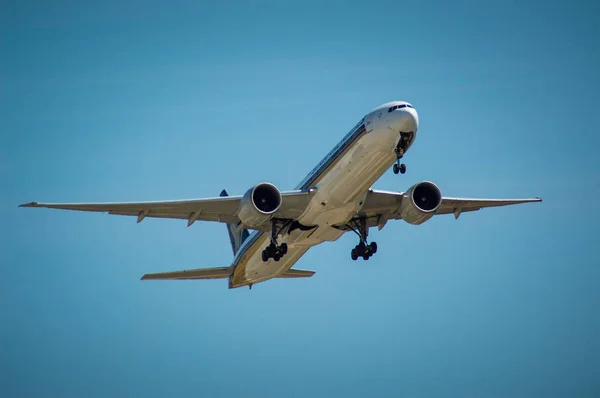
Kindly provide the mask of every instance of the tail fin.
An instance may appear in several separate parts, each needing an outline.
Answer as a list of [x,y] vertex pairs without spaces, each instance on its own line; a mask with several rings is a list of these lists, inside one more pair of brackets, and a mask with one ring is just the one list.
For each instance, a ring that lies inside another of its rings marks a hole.
[[[247,229],[242,229],[239,225],[233,224],[226,224],[228,231],[231,244],[234,255],[236,254],[243,243],[248,237],[249,233]],[[225,189],[221,191],[219,196],[223,197],[225,196],[229,196]]]

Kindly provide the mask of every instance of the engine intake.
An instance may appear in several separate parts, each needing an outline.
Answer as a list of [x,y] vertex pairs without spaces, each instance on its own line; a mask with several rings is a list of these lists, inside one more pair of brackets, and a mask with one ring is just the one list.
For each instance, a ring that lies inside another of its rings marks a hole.
[[267,183],[260,183],[248,190],[242,198],[238,212],[238,216],[241,222],[248,227],[253,228],[257,227],[269,221],[272,216],[280,207],[282,202],[282,198],[280,192],[273,184]]
[[425,181],[416,184],[409,189],[405,194],[402,200],[400,208],[400,212],[403,220],[412,225],[418,225],[430,219],[435,213],[441,204],[442,200],[442,194],[438,187],[433,182]]

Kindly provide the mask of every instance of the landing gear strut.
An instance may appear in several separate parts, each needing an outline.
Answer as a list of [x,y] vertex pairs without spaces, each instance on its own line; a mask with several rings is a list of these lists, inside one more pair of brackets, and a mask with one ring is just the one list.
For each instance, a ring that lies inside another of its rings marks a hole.
[[360,243],[354,247],[351,251],[351,256],[352,260],[357,260],[359,256],[364,260],[368,260],[371,256],[377,252],[377,246],[376,242],[367,243],[368,229],[366,225],[366,218],[360,218],[349,221],[350,223],[346,225],[360,237]]
[[286,223],[282,223],[278,220],[272,220],[272,228],[270,236],[271,243],[263,250],[261,255],[263,262],[267,262],[271,257],[274,261],[278,261],[288,252],[288,247],[286,243],[283,243],[279,246],[277,242],[277,237],[288,224]]

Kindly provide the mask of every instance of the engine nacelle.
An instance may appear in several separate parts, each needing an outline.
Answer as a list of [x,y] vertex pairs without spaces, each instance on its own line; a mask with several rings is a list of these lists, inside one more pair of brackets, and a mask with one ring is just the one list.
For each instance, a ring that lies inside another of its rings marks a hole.
[[435,213],[441,204],[442,200],[442,196],[441,192],[437,186],[431,182],[425,181],[414,185],[405,193],[401,203],[400,212],[403,220],[412,225],[419,225],[431,218]]
[[280,192],[273,184],[267,183],[260,183],[248,190],[244,195],[241,201],[238,211],[238,216],[241,222],[248,227],[255,228],[269,221],[273,215],[280,207],[282,202],[282,198]]

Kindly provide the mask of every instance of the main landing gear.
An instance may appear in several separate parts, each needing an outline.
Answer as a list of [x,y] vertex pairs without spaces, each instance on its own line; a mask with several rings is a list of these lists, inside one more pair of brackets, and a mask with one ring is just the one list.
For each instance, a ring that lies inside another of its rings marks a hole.
[[262,258],[263,262],[267,262],[271,257],[275,261],[279,261],[287,252],[288,248],[286,243],[282,243],[281,245],[277,245],[275,242],[271,242],[271,244],[265,248],[262,252]]
[[286,243],[283,243],[280,245],[277,244],[277,237],[285,227],[287,224],[282,224],[277,220],[272,221],[271,242],[262,252],[262,258],[263,262],[267,262],[271,257],[274,261],[278,261],[288,252],[288,247]]
[[347,225],[350,229],[358,235],[360,239],[360,243],[351,250],[351,256],[352,260],[357,260],[360,256],[364,260],[368,260],[371,256],[377,252],[377,246],[376,242],[367,243],[368,229],[366,225],[366,220],[367,219],[363,218],[351,220]]

